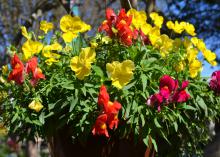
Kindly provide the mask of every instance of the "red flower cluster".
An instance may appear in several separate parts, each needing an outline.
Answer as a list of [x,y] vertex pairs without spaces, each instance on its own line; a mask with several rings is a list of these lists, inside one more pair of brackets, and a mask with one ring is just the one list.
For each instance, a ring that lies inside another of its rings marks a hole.
[[220,70],[218,71],[216,71],[212,73],[211,79],[209,84],[211,89],[218,95],[220,95]]
[[107,8],[106,11],[106,19],[99,28],[99,32],[104,31],[111,37],[116,36],[119,38],[120,42],[128,46],[132,45],[132,40],[134,37],[134,33],[130,27],[132,20],[132,16],[127,16],[125,10],[126,9],[121,9],[118,15],[116,15],[114,11],[110,8]]
[[40,68],[37,67],[38,63],[37,61],[37,57],[34,57],[29,60],[26,64],[26,66],[24,66],[24,65],[17,55],[15,54],[11,60],[12,71],[9,75],[8,80],[13,80],[18,84],[23,84],[24,80],[24,75],[25,73],[29,74],[32,73],[32,78],[30,82],[34,87],[37,83],[39,79],[45,79],[45,77]]
[[98,98],[98,104],[102,109],[101,116],[100,114],[96,120],[95,124],[92,131],[93,135],[104,135],[107,137],[109,137],[108,131],[107,129],[107,125],[110,129],[117,128],[119,120],[118,119],[118,113],[121,108],[121,104],[120,103],[116,101],[112,102],[110,100],[109,95],[105,86],[103,84],[100,89],[100,92]]
[[161,105],[164,103],[166,105],[170,104],[171,103],[179,103],[186,102],[190,97],[190,96],[185,90],[188,85],[189,82],[187,81],[183,81],[182,84],[181,88],[179,88],[178,81],[173,79],[168,75],[164,75],[160,80],[159,92],[155,94],[150,96],[150,97],[147,101],[147,105],[152,106],[156,106],[159,113],[161,109]]

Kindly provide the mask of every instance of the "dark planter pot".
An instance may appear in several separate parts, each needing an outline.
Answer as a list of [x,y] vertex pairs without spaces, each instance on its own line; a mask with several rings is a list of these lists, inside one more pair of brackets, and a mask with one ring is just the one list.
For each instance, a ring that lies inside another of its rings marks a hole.
[[65,130],[61,130],[57,131],[55,135],[48,137],[48,142],[51,154],[52,157],[106,157],[153,157],[154,155],[154,151],[153,154],[149,148],[148,150],[143,142],[139,142],[139,143],[135,145],[133,141],[128,139],[120,139],[115,137],[111,138],[111,140],[110,141],[104,137],[95,136],[91,135],[88,139],[86,143],[83,144],[78,141],[80,140],[74,140],[74,144],[72,138],[66,132],[67,130],[63,129]]

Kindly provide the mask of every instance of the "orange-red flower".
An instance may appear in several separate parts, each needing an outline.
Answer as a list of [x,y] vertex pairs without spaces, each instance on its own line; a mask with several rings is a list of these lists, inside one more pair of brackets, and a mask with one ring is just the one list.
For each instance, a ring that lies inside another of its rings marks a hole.
[[118,123],[119,121],[118,117],[118,113],[121,108],[121,104],[120,103],[116,101],[112,102],[110,100],[109,95],[105,86],[103,84],[100,89],[100,92],[98,98],[98,104],[102,109],[101,113],[102,113],[97,119],[95,124],[93,128],[93,134],[99,134],[97,135],[105,134],[107,138],[108,137],[106,133],[107,131],[107,126],[111,129],[116,128],[118,127]]
[[37,67],[38,63],[37,61],[37,57],[34,57],[30,59],[26,64],[26,72],[29,73],[27,74],[32,73],[32,77],[31,81],[30,81],[33,86],[35,86],[37,83],[39,79],[45,79],[45,78],[44,74],[43,74],[41,69]]
[[121,9],[118,15],[118,17],[111,8],[107,8],[109,9],[106,9],[106,19],[99,28],[99,32],[104,31],[109,35],[107,36],[114,37],[114,36],[120,39],[118,40],[125,45],[129,46],[132,45],[132,39],[134,38],[134,34],[130,27],[132,20],[132,16],[128,16],[125,11],[124,9]]
[[100,114],[96,120],[94,127],[93,125],[93,129],[92,131],[93,135],[105,135],[106,137],[110,137],[109,136],[106,123],[107,121],[107,114],[101,114],[101,116]]
[[109,101],[109,93],[108,95],[107,90],[105,86],[103,84],[100,89],[100,92],[98,98],[98,103],[100,106],[104,104],[107,104]]
[[20,59],[19,58],[15,53],[13,57],[11,60],[12,71],[9,75],[8,80],[13,80],[18,84],[22,84],[24,81],[24,66]]

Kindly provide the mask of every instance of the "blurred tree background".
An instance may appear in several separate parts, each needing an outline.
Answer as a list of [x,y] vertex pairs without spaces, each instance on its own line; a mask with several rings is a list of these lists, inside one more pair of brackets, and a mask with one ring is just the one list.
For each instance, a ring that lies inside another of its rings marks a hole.
[[[61,16],[71,12],[76,15],[79,15],[87,23],[92,25],[93,30],[87,33],[90,36],[94,34],[98,27],[105,17],[105,7],[111,7],[117,10],[123,6],[128,10],[130,6],[127,0],[0,0],[0,65],[6,64],[9,62],[9,58],[7,54],[7,47],[11,45],[11,44],[17,47],[20,47],[22,42],[22,38],[20,30],[20,26],[23,25],[27,27],[29,31],[32,30],[38,30],[39,24],[41,20],[51,21],[55,23],[55,27],[59,27],[59,20]],[[149,0],[130,0],[131,6],[140,10],[144,10],[149,13],[153,11],[157,11],[164,16],[166,20],[170,20],[187,21],[195,25],[198,37],[203,39],[211,50],[215,51],[218,57],[218,62],[220,63],[220,23],[220,0]],[[215,69],[209,67],[205,65],[204,70],[202,74],[207,76],[212,73]],[[0,155],[3,148],[1,143],[3,140],[0,136]]]

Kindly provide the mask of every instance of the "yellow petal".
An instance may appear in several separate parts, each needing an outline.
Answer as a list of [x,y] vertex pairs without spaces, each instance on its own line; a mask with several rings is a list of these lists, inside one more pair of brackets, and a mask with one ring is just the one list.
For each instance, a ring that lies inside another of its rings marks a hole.
[[27,40],[32,39],[30,38],[25,26],[21,26],[22,35],[23,35]]
[[39,101],[35,100],[33,100],[29,105],[28,107],[33,110],[37,112],[38,112],[44,107]]
[[43,44],[37,41],[27,40],[22,46],[23,55],[24,60],[27,60],[35,54],[39,53],[42,49],[43,48]]
[[95,51],[95,49],[88,47],[84,48],[82,48],[82,50],[79,56],[80,58],[80,60],[86,60],[86,62],[94,62],[96,54]]
[[46,60],[45,59],[45,63],[50,66],[54,63],[55,63],[59,62],[60,61],[55,59],[55,58],[50,58]]
[[70,42],[75,38],[77,37],[77,34],[74,34],[70,32],[66,32],[68,33],[64,33],[62,34],[62,38],[63,38],[65,42]]
[[131,60],[126,60],[121,63],[116,61],[115,61],[110,64],[111,63],[107,63],[106,68],[106,69],[110,76],[112,81],[112,85],[119,89],[123,88],[126,84],[128,84],[132,77],[133,76],[134,64]]
[[41,21],[40,24],[40,30],[44,31],[45,34],[49,31],[53,29],[54,26],[53,23],[45,21]]

